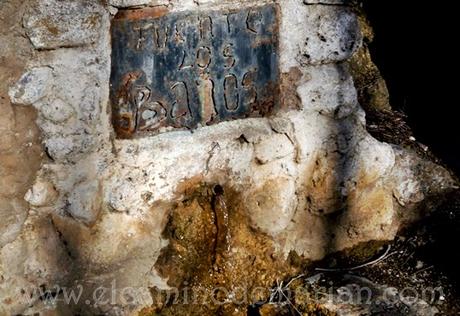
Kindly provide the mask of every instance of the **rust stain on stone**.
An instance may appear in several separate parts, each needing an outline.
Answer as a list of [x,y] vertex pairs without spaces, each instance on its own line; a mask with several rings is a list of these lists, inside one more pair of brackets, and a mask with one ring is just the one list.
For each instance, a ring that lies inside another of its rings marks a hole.
[[141,20],[145,19],[158,18],[164,16],[168,13],[169,10],[164,6],[158,6],[156,7],[150,7],[139,9],[120,10],[115,17],[116,20]]
[[58,27],[50,21],[46,19],[42,19],[40,22],[41,25],[46,28],[46,29],[51,35],[55,36],[59,35],[60,31]]
[[94,14],[85,19],[85,24],[88,25],[89,28],[95,28],[99,25],[101,21],[100,20],[100,16],[98,14]]
[[289,72],[281,74],[281,103],[285,105],[287,108],[296,109],[300,109],[302,101],[300,97],[297,92],[297,90],[300,81],[303,75],[300,69],[296,67],[291,67]]
[[[168,279],[168,284],[180,291],[176,295],[153,288],[151,292],[154,302],[153,306],[145,309],[141,315],[186,315],[229,315],[236,309],[244,310],[246,306],[256,302],[267,300],[270,295],[270,290],[276,281],[299,273],[305,262],[301,259],[296,262],[292,257],[286,258],[275,250],[272,238],[254,228],[248,215],[250,211],[239,193],[226,186],[197,183],[195,178],[188,186],[185,182],[182,187],[184,197],[171,211],[163,236],[169,241],[169,245],[163,250],[155,266],[161,275]],[[231,304],[232,300],[247,300],[244,305]],[[238,297],[245,294],[240,289],[247,289],[249,298]],[[231,300],[225,304],[215,304],[226,300]],[[174,305],[168,299],[174,299]],[[232,297],[232,291],[236,296]]]

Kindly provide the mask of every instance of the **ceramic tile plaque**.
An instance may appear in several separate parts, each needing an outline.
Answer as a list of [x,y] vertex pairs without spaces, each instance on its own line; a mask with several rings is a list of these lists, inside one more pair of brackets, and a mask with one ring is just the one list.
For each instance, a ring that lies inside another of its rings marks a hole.
[[122,10],[112,22],[112,63],[111,86],[112,117],[115,130],[119,138],[130,138],[157,134],[172,128],[183,129],[192,129],[198,126],[210,125],[228,120],[267,116],[277,107],[279,91],[278,48],[278,23],[276,4],[229,11],[217,11],[169,12],[165,9],[157,8],[148,8],[136,10]]

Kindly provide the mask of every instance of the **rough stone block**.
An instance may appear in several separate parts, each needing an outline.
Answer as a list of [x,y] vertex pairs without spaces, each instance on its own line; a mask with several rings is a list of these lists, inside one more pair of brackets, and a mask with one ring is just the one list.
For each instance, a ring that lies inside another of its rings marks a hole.
[[306,12],[307,16],[306,23],[304,26],[304,41],[300,50],[299,61],[304,64],[315,64],[334,63],[349,59],[356,50],[360,47],[362,40],[362,36],[357,17],[353,11],[347,7],[339,6],[307,6]]
[[47,93],[50,87],[52,78],[52,72],[51,68],[47,67],[40,67],[36,68],[33,68],[24,74],[14,86],[10,88],[9,93],[10,99],[13,104],[26,105],[30,105],[38,101],[44,97]]
[[111,5],[120,8],[132,7],[143,6],[165,5],[169,4],[169,0],[109,0],[109,5]]
[[83,154],[89,153],[94,146],[96,139],[88,135],[74,135],[72,136],[56,136],[50,137],[44,141],[45,145],[48,155],[56,161],[61,161],[65,160],[70,161],[75,158],[79,157]]
[[26,15],[24,19],[24,25],[27,35],[36,49],[53,49],[61,47],[74,47],[92,43],[98,38],[101,25],[101,9],[97,4],[80,1],[72,1],[42,0],[32,7]]
[[57,197],[57,193],[54,187],[50,182],[44,181],[39,180],[33,185],[31,189],[29,189],[24,198],[30,205],[38,207],[50,205]]
[[110,207],[113,211],[122,212],[129,212],[132,206],[136,205],[135,200],[139,195],[134,185],[128,181],[124,181],[126,182],[121,183],[113,188],[110,192],[108,198],[108,203]]
[[99,183],[98,181],[92,181],[83,183],[75,187],[68,198],[69,206],[68,210],[72,217],[81,221],[87,224],[92,224],[96,220],[101,209],[101,203]]
[[295,211],[296,191],[294,180],[282,177],[280,178],[267,181],[259,190],[255,190],[250,192],[247,199],[248,207],[251,210],[250,215],[255,226],[261,229],[265,232],[274,235],[284,230],[291,221]]
[[256,144],[255,149],[255,155],[258,162],[262,164],[266,164],[278,159],[280,159],[290,155],[294,155],[294,149],[293,145],[290,141],[285,135],[281,134],[277,134],[272,137],[267,139],[263,139],[260,143]]
[[40,107],[40,111],[44,118],[52,122],[57,124],[65,122],[73,115],[74,109],[67,103],[60,99],[57,99],[46,103]]
[[347,0],[304,0],[304,3],[307,4],[317,4],[334,5],[341,5],[346,4],[351,1]]
[[0,196],[0,214],[2,214],[2,220],[0,224],[0,249],[6,244],[13,241],[20,233],[24,222],[27,216],[27,209],[19,199],[8,197],[10,198],[4,198]]
[[332,65],[325,65],[309,67],[305,70],[310,79],[298,87],[297,91],[302,101],[303,106],[305,110],[315,110],[324,114],[332,115],[336,113],[339,108],[347,108],[350,110],[340,114],[345,116],[358,106],[357,93],[353,83],[353,79],[343,65],[330,64]]

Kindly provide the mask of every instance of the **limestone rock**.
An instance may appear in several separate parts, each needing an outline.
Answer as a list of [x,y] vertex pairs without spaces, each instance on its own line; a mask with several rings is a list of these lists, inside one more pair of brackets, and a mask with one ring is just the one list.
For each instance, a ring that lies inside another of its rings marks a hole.
[[57,284],[63,284],[69,272],[69,259],[66,253],[57,233],[49,219],[42,219],[36,218],[29,218],[20,236],[0,250],[0,274],[2,278],[2,282],[0,285],[0,297],[2,297],[2,302],[10,302],[10,304],[0,304],[0,312],[3,307],[3,312],[8,315],[21,313],[36,302],[40,301],[41,294],[47,289],[51,289],[55,288]]
[[288,225],[292,219],[295,211],[296,201],[295,182],[291,179],[282,178],[274,180],[269,180],[258,190],[250,192],[247,198],[247,206],[250,211],[250,215],[254,226],[269,234],[274,235],[284,230]]
[[53,184],[47,181],[39,180],[32,186],[32,188],[28,190],[24,198],[30,205],[38,207],[48,206],[55,201],[57,197],[57,193],[55,189]]
[[74,219],[80,220],[86,224],[91,224],[95,222],[100,212],[101,208],[100,183],[96,180],[94,180],[78,184],[71,193],[68,199],[68,211]]
[[399,147],[395,146],[396,162],[397,167],[392,173],[391,179],[394,187],[393,193],[399,204],[403,206],[420,202],[425,198],[439,194],[456,186],[455,181],[447,170],[429,161],[422,159],[413,152]]
[[294,155],[294,149],[292,144],[287,136],[282,134],[275,134],[274,136],[268,139],[264,139],[260,142],[255,145],[255,157],[257,161],[261,164],[266,164],[271,162],[274,160],[280,159],[290,155]]
[[305,110],[315,110],[327,115],[337,115],[339,119],[348,115],[354,111],[358,105],[356,90],[354,88],[353,81],[347,69],[342,65],[330,65],[312,66],[305,69],[311,79],[299,86],[297,90],[299,96],[303,102]]
[[73,108],[62,100],[61,99],[57,99],[52,101],[47,102],[40,107],[40,111],[44,118],[49,120],[57,124],[66,122],[73,114],[74,112]]
[[17,198],[10,199],[12,198],[7,199],[3,197],[0,197],[0,214],[2,214],[2,221],[0,224],[0,247],[2,247],[9,243],[14,241],[22,231],[24,223],[27,217],[27,210],[23,203],[24,202]]
[[304,64],[319,64],[339,62],[350,58],[353,54],[361,45],[362,37],[357,17],[350,8],[340,6],[307,6],[307,19],[304,33],[303,31],[304,43],[300,50],[299,61]]
[[347,168],[349,176],[347,183],[349,192],[366,186],[367,185],[372,184],[390,174],[395,164],[395,153],[391,145],[379,142],[370,136],[369,135],[356,144],[352,150],[352,157],[347,163],[346,169]]
[[139,200],[140,198],[140,192],[137,191],[133,183],[127,180],[125,183],[122,183],[118,186],[112,189],[109,194],[108,201],[109,205],[114,211],[121,212],[128,212],[134,208],[136,204],[136,199]]
[[333,4],[340,5],[345,4],[350,1],[346,0],[304,0],[304,3],[307,4],[318,4],[335,5]]
[[310,212],[321,216],[335,213],[344,207],[344,190],[340,188],[343,184],[344,175],[341,171],[342,167],[342,163],[338,155],[328,155],[323,152],[316,154],[314,165],[315,165],[308,173],[308,179],[306,184],[305,193],[307,196],[308,207]]
[[24,19],[24,26],[27,34],[36,49],[55,49],[61,47],[75,47],[93,43],[99,36],[98,32],[101,25],[101,9],[97,4],[85,1],[67,1],[43,0],[35,3]]
[[71,160],[81,156],[90,152],[94,148],[95,139],[91,138],[86,135],[74,135],[72,136],[57,136],[51,137],[45,140],[44,144],[46,148],[47,152],[51,158],[57,161],[67,160]]
[[281,50],[285,53],[280,55],[280,59],[281,69],[283,73],[287,73],[293,68],[301,66],[316,65],[334,63],[350,59],[357,50],[361,47],[362,37],[359,23],[356,14],[349,8],[345,6],[327,5],[309,5],[299,1],[293,0],[286,0],[281,8],[280,35],[280,44]]
[[124,8],[129,7],[146,6],[165,5],[169,4],[169,0],[109,0],[109,4],[115,7]]
[[52,83],[52,72],[51,68],[47,67],[40,67],[36,68],[33,68],[24,74],[14,86],[10,89],[9,94],[12,103],[22,105],[30,105],[38,101],[44,97],[47,93]]
[[335,237],[333,243],[336,250],[339,251],[358,245],[359,243],[371,240],[377,240],[384,241],[393,239],[397,232],[398,222],[396,210],[394,206],[392,197],[386,188],[380,185],[375,185],[353,193],[347,198],[347,209],[340,219],[340,223],[334,231]]

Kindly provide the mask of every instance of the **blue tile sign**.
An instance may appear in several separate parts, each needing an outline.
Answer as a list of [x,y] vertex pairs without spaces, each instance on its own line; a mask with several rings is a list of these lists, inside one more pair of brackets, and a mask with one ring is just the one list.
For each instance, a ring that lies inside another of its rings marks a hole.
[[260,117],[269,115],[277,108],[279,101],[278,36],[278,10],[276,5],[261,6],[228,11],[197,11],[169,13],[166,9],[156,7],[136,10],[123,10],[117,15],[112,23],[112,57],[111,88],[112,120],[118,138],[130,138],[157,134],[170,128],[190,129],[223,121],[251,117]]

